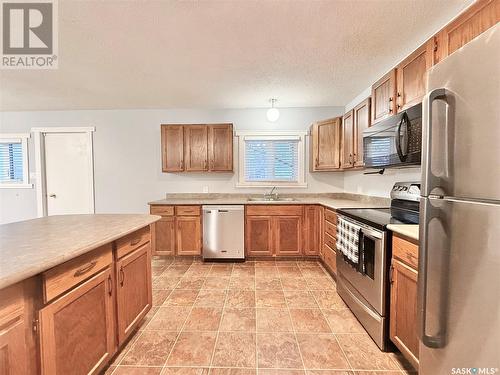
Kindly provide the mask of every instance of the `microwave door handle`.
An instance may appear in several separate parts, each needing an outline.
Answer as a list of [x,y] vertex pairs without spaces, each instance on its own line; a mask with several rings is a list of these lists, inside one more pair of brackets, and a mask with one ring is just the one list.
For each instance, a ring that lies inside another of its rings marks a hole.
[[401,128],[407,117],[406,113],[405,112],[402,116],[401,120],[398,124],[396,130],[396,140],[395,138],[396,149],[398,156],[401,162],[404,162],[406,159],[406,155],[403,154],[401,146]]

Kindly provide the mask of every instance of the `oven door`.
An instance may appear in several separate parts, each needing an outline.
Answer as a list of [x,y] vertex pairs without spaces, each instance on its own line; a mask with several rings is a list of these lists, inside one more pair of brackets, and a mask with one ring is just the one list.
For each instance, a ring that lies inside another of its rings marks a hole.
[[377,230],[353,220],[343,217],[345,219],[352,222],[361,227],[361,231],[360,240],[362,244],[362,259],[364,271],[362,273],[350,264],[344,260],[343,256],[339,251],[337,257],[337,268],[340,277],[348,281],[356,290],[371,306],[376,311],[383,317],[386,313],[386,295],[385,290],[387,282],[387,266],[386,241],[385,232]]

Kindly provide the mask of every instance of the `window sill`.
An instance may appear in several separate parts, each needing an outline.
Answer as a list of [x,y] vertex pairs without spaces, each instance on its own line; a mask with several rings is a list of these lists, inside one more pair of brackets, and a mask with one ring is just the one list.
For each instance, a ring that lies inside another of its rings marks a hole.
[[0,183],[0,189],[5,189],[3,188],[12,189],[26,189],[33,188],[34,184],[4,184]]
[[258,187],[266,188],[270,188],[274,187],[279,188],[306,188],[308,187],[307,183],[288,184],[272,183],[236,183],[235,187],[238,188],[260,188]]

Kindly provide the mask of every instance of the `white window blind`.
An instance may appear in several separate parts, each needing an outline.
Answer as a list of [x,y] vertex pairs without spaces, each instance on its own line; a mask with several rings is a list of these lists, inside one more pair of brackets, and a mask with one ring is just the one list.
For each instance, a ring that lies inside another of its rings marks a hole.
[[250,139],[245,139],[245,182],[298,182],[298,147],[299,139],[279,140],[264,139],[258,140]]
[[29,187],[28,181],[28,168],[27,145],[27,139],[29,135],[7,135],[0,134],[0,187]]

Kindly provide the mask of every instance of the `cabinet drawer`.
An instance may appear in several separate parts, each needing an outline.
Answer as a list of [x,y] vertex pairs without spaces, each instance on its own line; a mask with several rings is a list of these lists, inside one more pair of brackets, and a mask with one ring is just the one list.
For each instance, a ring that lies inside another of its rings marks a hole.
[[325,243],[323,247],[324,260],[327,266],[336,274],[337,269],[336,262],[336,252],[327,245]]
[[201,214],[201,206],[176,206],[175,208],[175,212],[177,216],[200,216]]
[[70,289],[79,283],[89,278],[112,263],[112,248],[111,244],[107,244],[89,253],[83,255],[53,268],[43,273],[43,286],[44,304]]
[[330,247],[332,249],[336,251],[336,238],[331,236],[327,233],[325,233],[324,238],[324,243]]
[[174,207],[172,206],[151,206],[150,209],[150,213],[152,214],[164,216],[173,216],[174,214]]
[[337,224],[337,215],[334,211],[327,209],[325,209],[325,213],[324,214],[325,220],[335,225]]
[[298,216],[303,214],[303,205],[248,205],[246,208],[246,215],[265,216]]
[[334,238],[336,238],[336,226],[333,224],[327,221],[325,221],[325,233],[329,235]]
[[117,258],[120,258],[129,253],[135,249],[150,241],[150,230],[149,226],[147,226],[121,238],[116,241]]
[[414,269],[418,269],[418,245],[397,236],[393,236],[393,257],[397,258]]

